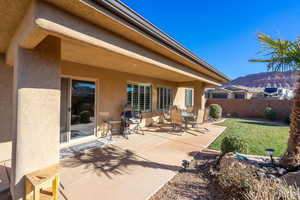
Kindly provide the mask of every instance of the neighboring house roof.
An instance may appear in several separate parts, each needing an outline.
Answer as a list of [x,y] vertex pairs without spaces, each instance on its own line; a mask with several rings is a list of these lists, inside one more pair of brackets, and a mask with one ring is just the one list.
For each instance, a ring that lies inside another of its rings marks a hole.
[[206,92],[226,92],[230,93],[235,92],[256,92],[254,91],[250,88],[249,88],[242,86],[236,86],[232,85],[234,86],[224,86],[214,87],[210,87],[206,89]]
[[140,30],[145,34],[151,35],[153,37],[157,39],[166,46],[171,49],[183,56],[198,64],[203,66],[209,70],[217,74],[230,82],[230,78],[194,54],[189,50],[175,40],[143,17],[123,3],[119,1],[113,0],[92,0],[96,3],[112,12],[116,15],[122,18]]
[[247,91],[247,89],[237,87],[233,86],[226,86],[228,87],[223,87],[226,89],[232,91]]

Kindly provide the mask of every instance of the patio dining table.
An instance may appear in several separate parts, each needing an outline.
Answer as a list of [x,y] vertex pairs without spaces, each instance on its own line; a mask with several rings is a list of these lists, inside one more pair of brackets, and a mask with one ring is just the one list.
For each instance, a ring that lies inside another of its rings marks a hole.
[[189,121],[193,121],[195,117],[195,115],[194,114],[189,112],[183,111],[182,114],[183,120],[184,118],[185,129],[188,129],[188,123]]

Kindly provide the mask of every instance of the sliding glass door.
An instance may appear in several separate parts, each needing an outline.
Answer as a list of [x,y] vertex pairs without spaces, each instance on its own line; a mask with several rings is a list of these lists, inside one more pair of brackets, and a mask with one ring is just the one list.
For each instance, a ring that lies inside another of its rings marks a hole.
[[70,125],[69,121],[70,117],[70,108],[69,104],[70,100],[70,80],[66,78],[62,78],[61,81],[61,97],[60,116],[60,143],[65,143],[69,141],[69,135]]
[[95,133],[96,122],[95,113],[95,108],[96,86],[95,82],[89,81],[78,80],[67,78],[61,78],[61,121],[60,123],[61,125],[60,142],[63,143],[69,142],[76,139],[85,138],[89,136],[93,136]]
[[95,127],[95,82],[76,80],[72,80],[71,103],[71,140],[74,139],[81,138],[89,136],[94,135]]

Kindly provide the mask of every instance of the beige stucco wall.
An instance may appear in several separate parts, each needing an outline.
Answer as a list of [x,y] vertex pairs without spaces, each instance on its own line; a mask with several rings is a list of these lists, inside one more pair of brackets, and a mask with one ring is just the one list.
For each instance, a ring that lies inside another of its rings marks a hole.
[[148,117],[157,115],[156,90],[156,86],[165,86],[174,88],[174,91],[176,91],[176,82],[167,81],[143,76],[111,70],[106,69],[97,67],[93,67],[76,63],[65,61],[63,61],[61,65],[61,75],[65,77],[69,77],[85,79],[90,80],[95,80],[97,84],[97,113],[98,121],[97,126],[98,135],[101,136],[101,125],[104,120],[110,119],[115,120],[119,120],[123,108],[127,101],[127,83],[130,82],[144,83],[148,83],[152,85],[152,112],[144,115],[148,118]]
[[173,105],[175,105],[179,108],[182,109],[186,109],[185,100],[185,92],[186,88],[184,87],[178,87],[177,89],[176,87],[174,98]]
[[3,54],[0,54],[0,108],[0,162],[11,158],[11,141],[12,137],[11,132],[12,110],[12,94],[13,72],[13,68],[6,65],[3,63],[5,62]]

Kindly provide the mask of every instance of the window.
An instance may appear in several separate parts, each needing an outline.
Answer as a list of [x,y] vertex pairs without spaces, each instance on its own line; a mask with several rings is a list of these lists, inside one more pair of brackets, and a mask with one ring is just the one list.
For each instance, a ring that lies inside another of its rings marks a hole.
[[193,105],[193,89],[185,89],[185,106],[188,107],[192,107]]
[[228,94],[224,93],[213,93],[212,96],[213,98],[218,99],[227,99],[228,98]]
[[135,110],[143,112],[150,112],[151,110],[152,99],[151,90],[151,85],[147,84],[129,83],[127,87],[127,101],[133,108]]
[[210,96],[209,92],[205,92],[205,98],[207,98],[205,99],[210,98]]
[[243,94],[234,94],[236,100],[237,99],[245,99],[245,95]]
[[157,106],[158,110],[164,110],[169,109],[172,104],[172,90],[171,88],[159,87],[157,89]]

